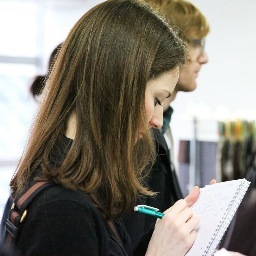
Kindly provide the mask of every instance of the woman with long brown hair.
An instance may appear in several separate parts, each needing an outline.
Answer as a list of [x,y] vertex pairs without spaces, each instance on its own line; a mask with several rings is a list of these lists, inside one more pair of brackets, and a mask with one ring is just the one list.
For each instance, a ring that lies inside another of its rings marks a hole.
[[44,98],[34,122],[28,143],[17,169],[17,173],[11,182],[13,196],[17,197],[29,188],[31,181],[46,180],[54,184],[35,197],[29,207],[28,212],[16,244],[19,250],[25,255],[171,255],[185,255],[195,239],[198,220],[188,207],[197,199],[199,192],[197,188],[186,200],[181,200],[167,210],[162,220],[157,221],[155,229],[144,236],[137,252],[132,252],[130,240],[119,218],[136,203],[137,196],[143,195],[155,195],[144,186],[145,171],[153,163],[154,157],[152,139],[149,131],[151,127],[160,128],[163,120],[163,102],[173,91],[178,79],[180,66],[186,62],[186,48],[183,42],[170,27],[164,19],[147,5],[133,0],[109,0],[98,5],[82,16],[70,32],[62,46],[44,90]]

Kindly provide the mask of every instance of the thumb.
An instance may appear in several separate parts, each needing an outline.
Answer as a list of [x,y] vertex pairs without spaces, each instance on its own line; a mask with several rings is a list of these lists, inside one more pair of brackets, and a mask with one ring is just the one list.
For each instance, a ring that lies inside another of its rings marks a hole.
[[199,187],[197,186],[195,186],[188,196],[185,199],[185,200],[187,203],[189,207],[193,205],[198,198],[200,193]]
[[210,181],[210,185],[216,184],[216,179],[213,179]]

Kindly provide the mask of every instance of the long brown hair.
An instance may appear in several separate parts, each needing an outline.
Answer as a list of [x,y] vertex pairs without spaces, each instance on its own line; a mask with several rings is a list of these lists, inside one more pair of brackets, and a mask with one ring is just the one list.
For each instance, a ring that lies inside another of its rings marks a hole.
[[[176,68],[184,63],[186,59],[186,48],[183,43],[165,21],[146,5],[134,0],[110,0],[98,5],[82,16],[70,32],[61,49],[48,82],[47,95],[36,118],[30,139],[25,152],[18,167],[18,171],[11,183],[14,195],[19,194],[27,185],[29,179],[39,165],[41,165],[44,177],[71,189],[79,189],[90,195],[93,201],[105,218],[115,218],[131,207],[135,202],[138,194],[153,195],[143,185],[143,175],[146,168],[153,159],[153,151],[152,140],[148,131],[145,115],[145,94],[146,84],[149,79],[156,77],[162,73]],[[73,111],[76,115],[77,123],[75,138],[70,149],[61,165],[53,167],[49,162],[53,148],[60,135],[65,133],[68,118]]]

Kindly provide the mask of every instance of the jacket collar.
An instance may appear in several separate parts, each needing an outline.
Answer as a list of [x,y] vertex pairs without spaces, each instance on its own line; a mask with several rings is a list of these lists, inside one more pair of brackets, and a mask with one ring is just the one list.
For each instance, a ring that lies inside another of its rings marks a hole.
[[164,133],[167,129],[169,126],[173,112],[173,109],[170,105],[167,110],[164,112],[163,117],[163,125],[161,129],[162,133]]

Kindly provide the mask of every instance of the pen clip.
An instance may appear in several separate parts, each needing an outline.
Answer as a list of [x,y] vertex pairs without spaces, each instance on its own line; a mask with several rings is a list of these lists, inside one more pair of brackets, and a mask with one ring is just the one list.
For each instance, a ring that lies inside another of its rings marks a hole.
[[139,208],[144,208],[149,209],[154,211],[159,212],[159,210],[160,209],[156,208],[146,205],[138,205],[134,207],[134,211],[138,211]]

